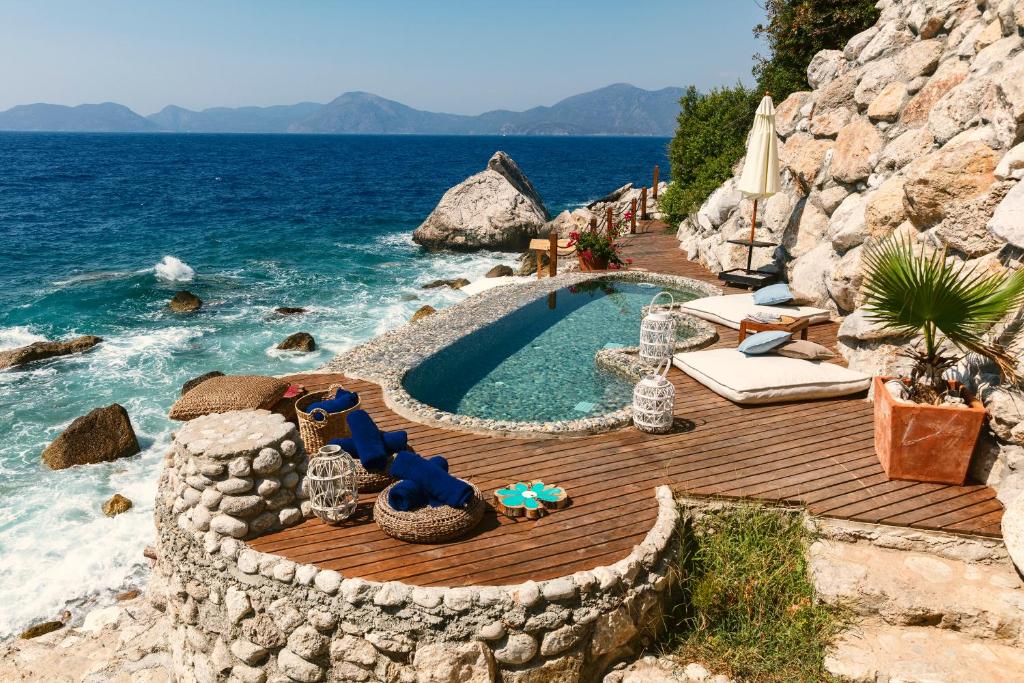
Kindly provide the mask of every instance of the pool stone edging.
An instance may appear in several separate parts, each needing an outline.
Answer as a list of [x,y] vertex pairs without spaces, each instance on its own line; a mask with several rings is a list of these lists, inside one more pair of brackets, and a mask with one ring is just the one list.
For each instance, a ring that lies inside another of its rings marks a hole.
[[[506,437],[553,438],[595,434],[625,427],[632,422],[632,410],[628,407],[600,415],[573,420],[542,422],[526,422],[480,418],[443,411],[416,400],[405,389],[402,381],[408,372],[441,349],[530,303],[564,287],[600,279],[611,279],[629,282],[643,282],[693,290],[705,296],[719,295],[722,291],[718,287],[690,278],[643,271],[607,271],[598,273],[569,273],[525,283],[514,283],[487,290],[414,323],[408,324],[379,336],[332,359],[319,371],[343,373],[350,377],[374,382],[382,387],[385,404],[396,413],[410,420],[438,427]],[[604,367],[636,380],[653,369],[635,355],[636,348],[600,350],[594,360]],[[697,338],[677,344],[676,351],[691,350],[707,344],[716,338],[714,327],[694,317],[677,311],[676,318],[698,333]]]
[[[192,471],[207,472],[205,489],[216,490],[217,483],[238,479],[226,470],[233,462],[238,470],[251,450],[258,459],[266,447],[256,450],[229,435],[204,435],[208,449],[191,448],[199,428],[172,444],[160,480],[154,515],[158,532],[155,583],[163,586],[170,623],[171,668],[175,680],[207,682],[228,680],[244,682],[345,680],[397,682],[427,680],[500,681],[589,680],[616,661],[634,653],[660,626],[666,590],[674,577],[680,510],[668,486],[657,486],[658,517],[645,538],[626,557],[610,565],[557,578],[508,586],[422,587],[396,582],[369,581],[251,549],[241,538],[192,522],[196,509],[219,505],[188,484]],[[293,426],[268,438],[302,444]],[[264,411],[252,411],[254,422],[280,423]],[[293,459],[297,471],[304,470],[305,458],[300,446]]]

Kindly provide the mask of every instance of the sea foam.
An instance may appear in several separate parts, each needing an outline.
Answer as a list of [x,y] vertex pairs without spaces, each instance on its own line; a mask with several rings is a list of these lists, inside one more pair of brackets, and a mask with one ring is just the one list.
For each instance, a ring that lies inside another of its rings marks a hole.
[[163,280],[172,281],[189,281],[193,280],[195,273],[194,269],[186,263],[174,256],[167,255],[158,263],[154,267],[156,277]]
[[46,337],[33,333],[27,326],[15,326],[13,327],[0,329],[0,351],[21,347],[40,341],[45,341]]

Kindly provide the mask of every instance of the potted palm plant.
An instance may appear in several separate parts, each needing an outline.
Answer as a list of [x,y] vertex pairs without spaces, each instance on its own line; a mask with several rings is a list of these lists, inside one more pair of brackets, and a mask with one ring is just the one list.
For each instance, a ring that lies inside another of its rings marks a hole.
[[908,377],[874,377],[874,440],[878,457],[889,478],[962,485],[986,414],[983,405],[959,382],[950,379],[949,371],[971,352],[995,362],[1005,382],[1020,380],[1015,358],[1005,348],[988,337],[992,327],[1024,303],[1024,271],[997,274],[981,273],[947,258],[944,250],[930,254],[915,250],[910,240],[891,238],[866,248],[864,255],[865,273],[864,286],[866,319],[899,336],[912,337],[921,340],[902,353],[913,362]]

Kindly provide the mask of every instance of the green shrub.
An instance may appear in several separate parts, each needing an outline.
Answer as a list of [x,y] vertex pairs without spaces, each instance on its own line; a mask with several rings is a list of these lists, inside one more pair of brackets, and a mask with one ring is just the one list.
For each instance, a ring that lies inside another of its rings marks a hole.
[[702,661],[715,671],[725,673],[740,680],[770,683],[814,682],[831,680],[823,665],[827,645],[846,623],[842,612],[814,602],[812,585],[807,575],[806,548],[813,539],[798,515],[769,510],[760,506],[746,505],[705,516],[685,535],[680,574],[682,578],[665,645],[688,661]]

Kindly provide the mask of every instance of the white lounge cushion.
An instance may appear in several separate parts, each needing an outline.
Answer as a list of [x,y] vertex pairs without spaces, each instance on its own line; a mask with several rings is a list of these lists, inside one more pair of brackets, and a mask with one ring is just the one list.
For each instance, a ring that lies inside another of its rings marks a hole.
[[827,310],[810,306],[778,305],[769,306],[754,304],[752,293],[745,293],[698,298],[682,304],[682,310],[700,318],[736,329],[740,328],[740,321],[752,313],[757,312],[798,317],[809,317],[812,324],[829,320],[831,315]]
[[770,354],[749,356],[735,349],[723,348],[675,354],[673,364],[688,375],[718,394],[736,403],[749,404],[816,399],[848,395],[867,390],[871,380],[870,376],[832,363],[803,360]]

